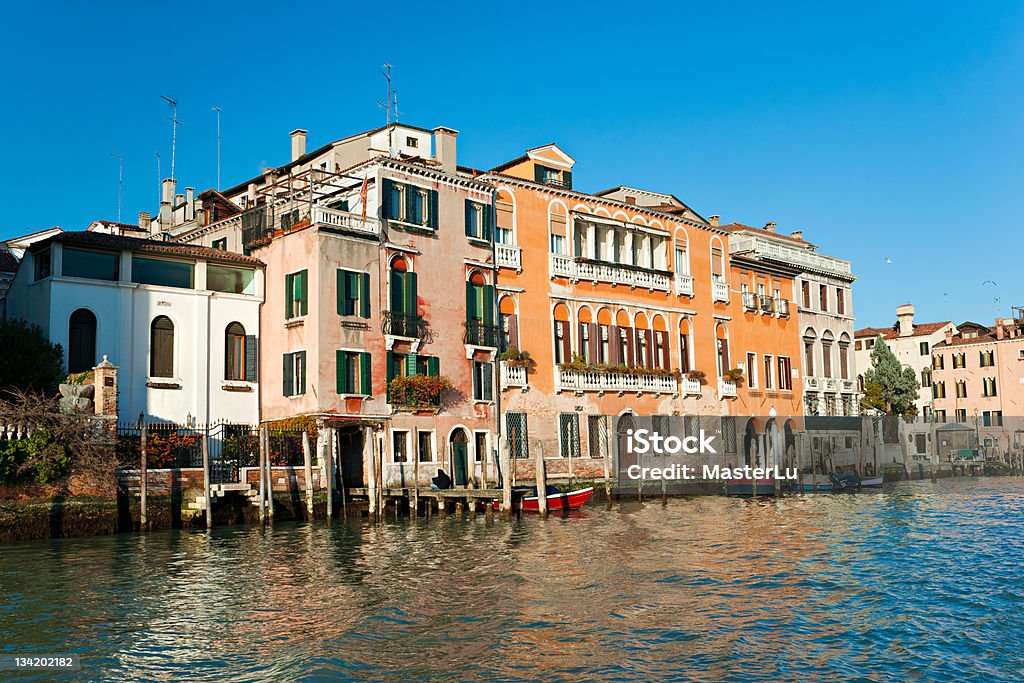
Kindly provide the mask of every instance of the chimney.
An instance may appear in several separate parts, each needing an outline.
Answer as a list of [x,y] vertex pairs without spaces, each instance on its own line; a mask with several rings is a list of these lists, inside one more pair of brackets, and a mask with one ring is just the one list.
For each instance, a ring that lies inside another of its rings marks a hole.
[[191,220],[195,215],[195,209],[194,188],[187,186],[185,196],[185,220]]
[[764,228],[767,232],[774,233],[776,232],[776,224],[774,221],[770,221],[765,224]]
[[951,345],[953,339],[954,333],[952,328],[948,328],[945,332],[945,340],[947,345]]
[[708,218],[709,222],[712,227],[718,227],[719,225],[720,215],[710,215]]
[[146,211],[139,211],[138,224],[141,229],[148,231],[151,226],[151,216],[150,212]]
[[900,306],[896,310],[900,337],[908,337],[913,335],[913,328],[914,308],[912,304],[905,304]]
[[175,194],[176,184],[176,180],[172,179],[164,179],[162,182],[162,196],[161,203],[172,204]]
[[296,129],[290,133],[291,143],[291,161],[295,161],[300,157],[306,155],[306,143],[307,131],[302,129]]
[[803,240],[803,234],[802,230],[798,230],[800,231],[793,231],[790,236],[794,238],[794,239]]
[[444,127],[438,127],[433,130],[435,151],[435,158],[442,170],[453,175],[456,170],[456,139],[458,132],[452,129]]
[[997,319],[996,324],[996,340],[1004,340],[1005,334],[1004,319]]

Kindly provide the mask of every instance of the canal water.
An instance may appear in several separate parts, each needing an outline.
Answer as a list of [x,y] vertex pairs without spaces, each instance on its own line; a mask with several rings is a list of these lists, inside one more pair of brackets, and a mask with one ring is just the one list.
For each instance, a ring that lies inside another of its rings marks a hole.
[[[487,524],[484,519],[391,521],[376,529],[361,523],[276,524],[273,529],[235,528],[51,541],[0,547],[0,654],[78,654],[83,667],[67,679],[115,681],[286,681],[459,679],[554,680],[1007,680],[1024,678],[1024,478],[904,482],[871,494],[819,494],[764,500],[708,497],[593,507],[572,517]],[[49,674],[23,680],[56,680]]]

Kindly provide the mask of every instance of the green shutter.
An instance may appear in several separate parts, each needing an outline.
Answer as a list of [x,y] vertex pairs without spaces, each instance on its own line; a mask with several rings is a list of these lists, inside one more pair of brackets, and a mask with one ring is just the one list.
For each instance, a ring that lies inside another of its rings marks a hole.
[[427,376],[439,376],[439,358],[435,356],[428,356],[427,359]]
[[484,285],[482,289],[482,316],[481,318],[486,325],[494,325],[494,298],[495,294],[493,285]]
[[336,353],[336,393],[341,394],[347,393],[347,353],[339,349]]
[[474,208],[474,203],[467,199],[465,202],[465,232],[466,236],[471,237],[475,236],[472,229],[472,223]]
[[359,276],[360,283],[359,290],[359,315],[364,318],[370,318],[370,282],[368,273],[361,273]]
[[466,321],[474,321],[477,317],[477,308],[476,289],[473,283],[467,280],[466,285]]
[[405,201],[405,222],[415,224],[419,224],[416,208],[417,188],[409,184],[404,185]]
[[482,370],[483,383],[482,398],[485,400],[493,400],[493,366],[489,363],[484,363]]
[[308,312],[308,289],[307,285],[308,275],[308,271],[304,270],[298,274],[299,284],[300,315],[306,315]]
[[392,270],[390,274],[391,288],[390,296],[391,300],[391,311],[397,313],[403,310],[405,299],[405,273],[401,271]]
[[285,276],[285,319],[290,319],[292,316],[292,308],[294,292],[293,293],[294,283],[294,276],[290,274]]
[[347,287],[348,281],[346,275],[346,271],[342,269],[337,269],[337,312],[340,316],[345,314],[345,303],[348,297]]
[[392,181],[386,177],[381,180],[380,192],[381,216],[384,220],[394,218],[392,191]]
[[492,241],[492,206],[488,204],[482,205],[481,214],[483,225],[482,235],[484,240],[489,242]]
[[386,354],[386,381],[389,382],[394,378],[395,362],[395,356],[394,352],[388,351]]
[[429,209],[429,226],[436,229],[438,226],[438,192],[435,190],[428,191]]
[[291,359],[292,354],[283,354],[283,396],[289,396],[293,395],[294,391],[293,362],[292,364]]
[[297,353],[299,360],[299,373],[296,379],[298,394],[304,394],[306,390],[306,351],[301,351]]
[[535,181],[540,183],[544,183],[546,178],[546,167],[539,164],[535,164],[534,168],[535,174]]
[[566,170],[562,172],[562,180],[565,187],[572,190],[572,173]]
[[372,395],[371,370],[371,354],[363,352],[359,354],[360,372],[360,385],[359,389],[361,394],[368,395]]
[[256,335],[245,335],[245,380],[248,382],[257,382],[258,352],[258,343]]
[[415,376],[417,373],[417,354],[413,353],[410,353],[405,355],[405,370],[406,376]]
[[418,311],[418,295],[417,274],[414,272],[406,272],[404,279],[403,305],[405,314],[416,315]]

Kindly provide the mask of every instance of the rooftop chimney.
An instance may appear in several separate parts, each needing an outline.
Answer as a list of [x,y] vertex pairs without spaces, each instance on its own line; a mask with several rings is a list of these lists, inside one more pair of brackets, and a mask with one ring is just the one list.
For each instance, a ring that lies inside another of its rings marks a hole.
[[947,328],[945,332],[945,340],[947,344],[951,346],[954,334],[952,328]]
[[765,231],[773,233],[776,232],[776,223],[773,221],[768,221],[764,227]]
[[444,171],[448,173],[454,174],[456,170],[456,139],[458,132],[452,129],[444,127],[438,127],[433,130],[435,150],[435,159]]
[[800,231],[793,231],[790,236],[794,238],[794,239],[803,240],[803,234],[802,230],[798,230]]
[[151,216],[150,212],[146,211],[140,211],[138,218],[138,224],[141,229],[148,231],[151,226]]
[[1005,332],[1004,321],[1001,319],[997,319],[996,324],[996,340],[1003,340],[1005,336]]
[[912,304],[905,304],[897,307],[896,312],[898,321],[899,333],[899,337],[908,337],[913,335],[913,328],[914,308]]
[[172,179],[164,179],[162,182],[162,194],[161,203],[171,205],[174,199],[176,186],[176,180]]
[[191,220],[195,215],[194,188],[187,186],[185,194],[185,220]]
[[718,227],[719,225],[720,215],[710,215],[708,218],[709,222],[712,227]]
[[295,161],[300,157],[306,155],[306,143],[307,131],[302,129],[296,129],[290,133],[291,143],[291,161]]

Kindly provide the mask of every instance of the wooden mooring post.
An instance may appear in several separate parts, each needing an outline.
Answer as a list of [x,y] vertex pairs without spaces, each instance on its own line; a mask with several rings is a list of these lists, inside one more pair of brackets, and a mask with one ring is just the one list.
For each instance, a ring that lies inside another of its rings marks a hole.
[[512,512],[512,470],[510,446],[507,438],[503,438],[499,445],[499,458],[501,467],[502,483],[502,497],[499,509],[500,515],[502,519],[510,519]]
[[539,513],[542,518],[548,516],[548,508],[546,492],[546,474],[543,447],[539,441],[535,450],[535,477],[538,501],[538,509]]
[[274,494],[271,451],[269,429],[266,436],[267,448],[265,462],[266,469],[267,493],[267,520],[272,523],[275,515]]
[[140,530],[145,531],[149,529],[147,512],[148,462],[147,425],[142,414],[140,414],[141,433],[140,442]]
[[369,460],[367,469],[368,479],[367,483],[368,513],[369,522],[376,522],[377,515],[378,491],[376,455],[375,440],[370,429],[368,427],[364,432],[364,446],[363,450],[364,458],[368,456]]
[[268,458],[268,435],[266,425],[261,425],[259,431],[258,444],[259,442],[259,457],[258,461],[259,477],[259,494],[258,498],[259,516],[259,521],[262,527],[266,522],[266,505],[267,497],[265,471],[265,463]]
[[208,440],[208,434],[204,433],[202,437],[202,461],[203,467],[204,489],[206,529],[211,529],[213,524],[210,467]]
[[303,429],[302,436],[302,445],[304,461],[304,473],[306,500],[307,521],[312,521],[313,517],[313,491],[311,446],[308,432]]

